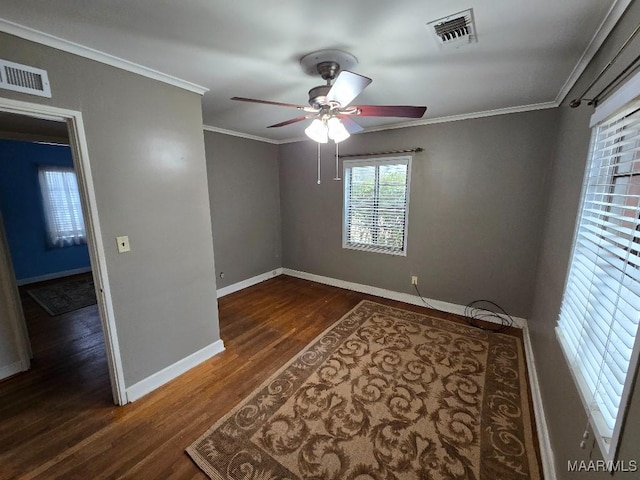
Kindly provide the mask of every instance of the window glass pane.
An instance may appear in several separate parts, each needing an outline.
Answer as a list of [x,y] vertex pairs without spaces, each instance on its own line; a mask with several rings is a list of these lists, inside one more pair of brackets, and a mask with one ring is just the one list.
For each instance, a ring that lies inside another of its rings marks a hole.
[[62,247],[86,242],[86,236],[78,187],[75,172],[70,168],[66,167],[44,166],[39,168],[39,180],[43,203],[43,207],[49,242],[53,247]]
[[398,249],[402,248],[404,241],[404,225],[406,193],[406,165],[385,165],[380,167],[379,196],[378,206],[379,210],[377,229],[378,239],[378,244]]

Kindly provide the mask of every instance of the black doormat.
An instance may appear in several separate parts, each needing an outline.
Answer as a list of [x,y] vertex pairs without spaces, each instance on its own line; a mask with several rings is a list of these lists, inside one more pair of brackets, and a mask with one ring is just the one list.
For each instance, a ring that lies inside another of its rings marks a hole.
[[97,303],[93,278],[86,278],[57,282],[50,285],[34,288],[26,292],[47,311],[52,316],[58,315],[82,308]]

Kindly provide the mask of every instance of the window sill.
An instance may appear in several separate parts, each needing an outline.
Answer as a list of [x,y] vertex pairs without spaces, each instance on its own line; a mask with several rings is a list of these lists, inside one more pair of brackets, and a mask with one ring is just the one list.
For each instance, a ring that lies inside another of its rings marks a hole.
[[383,248],[372,246],[363,245],[357,244],[343,244],[344,249],[356,250],[373,253],[377,253],[398,256],[406,256],[406,250],[399,251],[397,250],[391,250]]

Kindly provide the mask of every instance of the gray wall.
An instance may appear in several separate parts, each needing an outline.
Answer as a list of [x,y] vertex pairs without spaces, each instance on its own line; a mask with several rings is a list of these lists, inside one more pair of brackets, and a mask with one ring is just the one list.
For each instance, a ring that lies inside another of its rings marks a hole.
[[[0,33],[0,58],[48,70],[53,96],[48,99],[2,90],[0,95],[33,103],[39,103],[82,111],[98,210],[102,231],[126,386],[131,385],[203,348],[219,339],[213,249],[201,112],[201,99],[199,95],[105,65]],[[129,235],[132,251],[126,254],[117,254],[115,237],[119,235]]]
[[[210,204],[212,217],[214,248],[216,261],[217,287],[221,288],[281,267],[280,212],[278,166],[278,149],[277,145],[205,131],[205,142]],[[218,276],[224,271],[224,279]]]
[[424,297],[464,305],[476,299],[487,299],[498,303],[515,316],[529,317],[544,209],[546,205],[547,176],[554,149],[557,120],[557,110],[538,111],[355,135],[342,145],[341,154],[383,151],[421,146],[426,151],[414,155],[411,177],[407,257],[342,249],[342,182],[331,181],[335,171],[332,146],[323,146],[322,185],[316,185],[316,144],[302,142],[281,146],[280,171],[283,250],[283,266],[289,268],[400,292],[415,293],[410,282],[410,275],[418,275],[420,291]]
[[[588,460],[591,448],[580,450],[579,445],[586,422],[586,415],[556,338],[554,329],[557,321],[568,266],[590,137],[589,119],[594,109],[584,104],[578,108],[561,107],[555,161],[553,167],[548,211],[546,218],[532,313],[529,323],[534,349],[538,373],[559,479],[611,479],[609,475],[602,473],[567,473],[567,461]],[[635,27],[640,16],[640,2],[634,2],[594,60],[568,96],[567,100],[577,97],[614,54]],[[636,388],[625,425],[620,450],[619,459],[640,461],[640,391]],[[615,76],[640,50],[640,37],[633,43],[616,63],[609,78]],[[639,472],[614,474],[615,479],[638,479]],[[602,458],[596,445],[593,451],[593,459]],[[596,86],[591,93],[597,93],[604,85],[606,80]]]

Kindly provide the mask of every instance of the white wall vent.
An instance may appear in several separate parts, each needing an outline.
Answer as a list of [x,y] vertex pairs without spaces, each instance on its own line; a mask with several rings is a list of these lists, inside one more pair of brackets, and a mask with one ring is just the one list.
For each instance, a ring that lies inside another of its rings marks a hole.
[[0,88],[51,98],[51,91],[47,73],[45,70],[23,65],[5,60],[0,59]]
[[476,28],[473,13],[473,9],[468,9],[427,23],[438,45],[442,48],[447,48],[451,47],[455,48],[477,42]]

